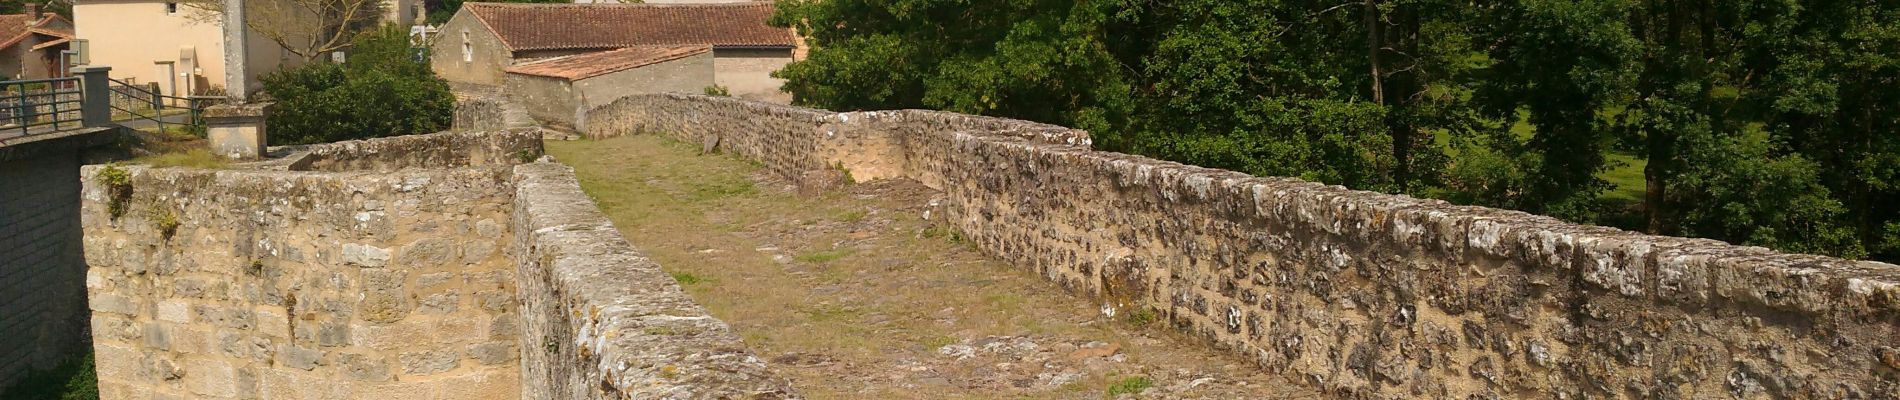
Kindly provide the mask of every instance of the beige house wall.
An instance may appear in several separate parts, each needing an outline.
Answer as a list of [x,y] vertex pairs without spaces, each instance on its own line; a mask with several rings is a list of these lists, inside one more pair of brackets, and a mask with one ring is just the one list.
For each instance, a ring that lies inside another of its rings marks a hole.
[[771,73],[780,69],[793,60],[791,49],[727,49],[714,49],[714,67],[715,83],[728,89],[733,97],[784,104],[789,104],[792,96],[779,90],[786,80],[772,77]]
[[502,44],[499,38],[468,11],[462,9],[440,28],[431,52],[431,65],[439,77],[451,82],[500,87],[503,83],[503,70],[511,64],[511,54]]
[[[112,78],[138,83],[159,82],[162,90],[168,94],[221,91],[224,86],[225,66],[221,25],[215,19],[194,15],[205,12],[181,5],[176,13],[167,13],[164,1],[138,0],[80,0],[74,7],[75,31],[78,38],[88,40],[91,65],[112,66]],[[260,77],[286,66],[301,64],[301,60],[267,38],[252,32],[248,40],[250,81],[255,88]]]

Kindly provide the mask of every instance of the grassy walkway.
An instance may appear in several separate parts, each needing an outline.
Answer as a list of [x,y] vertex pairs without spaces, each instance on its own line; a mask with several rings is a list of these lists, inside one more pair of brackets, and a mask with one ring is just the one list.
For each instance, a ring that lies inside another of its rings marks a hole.
[[724,156],[698,156],[697,147],[650,136],[592,141],[549,141],[548,153],[576,168],[583,185],[634,245],[663,265],[697,300],[737,329],[748,345],[813,399],[898,398],[1093,398],[1137,396],[1143,398],[1318,398],[1302,388],[1264,374],[1244,360],[1211,351],[1199,341],[1168,331],[1149,314],[1121,320],[1101,318],[1092,305],[1033,275],[989,259],[959,241],[959,235],[923,221],[918,215],[932,192],[912,182],[884,181],[855,185],[821,198],[798,197],[747,162]]

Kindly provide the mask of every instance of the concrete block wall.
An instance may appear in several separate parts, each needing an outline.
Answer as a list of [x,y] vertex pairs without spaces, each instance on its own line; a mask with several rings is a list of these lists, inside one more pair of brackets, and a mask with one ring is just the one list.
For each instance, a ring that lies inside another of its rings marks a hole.
[[927,112],[837,113],[724,98],[669,94],[631,97],[589,112],[588,137],[662,132],[696,143],[712,142],[793,178],[817,169],[846,168],[856,178],[905,177],[942,191],[932,213],[988,252],[1095,300],[1111,315],[1150,309],[1179,329],[1342,398],[1893,398],[1900,395],[1900,267],[1730,245],[1713,241],[1645,235],[1515,212],[1351,190],[1288,178],[1259,177],[1089,149],[1086,134],[1047,125]]
[[[519,397],[519,306],[515,298],[510,162],[516,150],[539,156],[538,131],[424,135],[370,144],[320,145],[311,153],[330,155],[331,166],[406,167],[382,172],[334,170],[323,172],[88,166],[82,169],[85,254],[100,393],[104,399],[163,398],[355,399],[364,398],[511,399]],[[421,152],[410,162],[389,161],[390,152],[452,144],[483,149],[520,145],[510,151],[463,151],[451,153],[503,155],[494,159]],[[128,185],[108,184],[99,176],[122,173],[129,177]],[[374,160],[344,160],[352,154]]]
[[82,250],[78,208],[80,155],[74,148],[23,154],[24,158],[0,161],[0,392],[31,370],[50,368],[79,353],[85,344],[86,310],[83,283],[85,267]]
[[789,382],[769,372],[764,361],[749,352],[731,328],[694,302],[660,266],[635,250],[582,190],[570,167],[552,162],[538,162],[515,167],[513,178],[515,189],[514,224],[519,295],[522,307],[522,399],[788,399],[797,397]]

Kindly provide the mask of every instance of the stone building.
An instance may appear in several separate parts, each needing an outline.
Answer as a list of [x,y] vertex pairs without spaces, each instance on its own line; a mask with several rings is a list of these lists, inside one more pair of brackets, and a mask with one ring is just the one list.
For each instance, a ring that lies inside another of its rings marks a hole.
[[[714,84],[727,88],[732,96],[778,102],[788,102],[789,96],[778,91],[783,82],[769,75],[793,60],[797,41],[790,28],[778,28],[765,24],[776,7],[769,2],[717,4],[526,4],[466,3],[441,29],[433,53],[432,66],[441,77],[456,84],[497,87],[505,85],[506,70],[516,65],[553,58],[642,46],[710,48]],[[640,88],[627,88],[630,93],[651,92]],[[704,88],[694,88],[687,91],[697,93]]]
[[505,90],[521,102],[533,118],[544,123],[575,128],[582,113],[630,94],[674,92],[698,92],[715,83],[713,54],[709,47],[635,47],[542,60],[508,67],[504,80]]
[[27,4],[23,14],[0,14],[0,73],[4,73],[7,79],[38,79],[68,76],[61,52],[67,49],[74,36],[72,21],[51,12],[40,12],[37,4]]

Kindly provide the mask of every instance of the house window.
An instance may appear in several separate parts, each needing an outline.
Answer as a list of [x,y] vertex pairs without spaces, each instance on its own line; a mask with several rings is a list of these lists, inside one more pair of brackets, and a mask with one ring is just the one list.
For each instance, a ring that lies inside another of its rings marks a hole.
[[466,31],[462,31],[462,44],[461,49],[464,62],[472,62],[472,44],[469,37],[469,33]]
[[165,2],[165,11],[168,15],[171,14],[176,14],[178,11],[178,2]]

